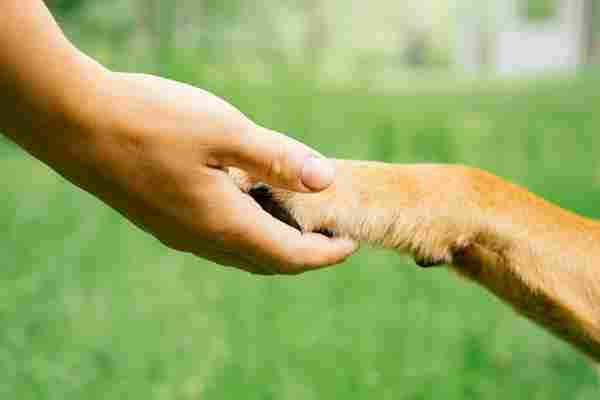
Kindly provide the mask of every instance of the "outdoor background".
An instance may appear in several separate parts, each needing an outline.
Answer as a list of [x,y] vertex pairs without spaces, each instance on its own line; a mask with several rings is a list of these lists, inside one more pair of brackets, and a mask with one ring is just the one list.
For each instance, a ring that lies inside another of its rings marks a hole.
[[[480,288],[443,269],[420,271],[408,258],[366,248],[342,266],[297,277],[258,278],[168,250],[89,195],[80,191],[6,141],[0,140],[0,350],[0,399],[9,399],[435,399],[598,399],[600,384],[595,371],[580,354],[521,317]],[[580,52],[561,66],[540,62],[546,50],[538,49],[525,66],[503,69],[494,49],[509,18],[515,29],[572,29],[555,21],[557,4],[593,4],[584,0],[512,1],[513,15],[496,21],[496,7],[507,9],[504,1],[355,1],[329,0],[281,1],[189,0],[185,1],[131,0],[57,0],[48,2],[72,41],[113,69],[154,73],[203,87],[227,99],[261,124],[293,136],[334,157],[402,162],[453,162],[479,166],[518,183],[564,207],[591,217],[600,217],[600,78],[593,64],[597,50],[596,10],[584,14],[584,35],[570,44]]]

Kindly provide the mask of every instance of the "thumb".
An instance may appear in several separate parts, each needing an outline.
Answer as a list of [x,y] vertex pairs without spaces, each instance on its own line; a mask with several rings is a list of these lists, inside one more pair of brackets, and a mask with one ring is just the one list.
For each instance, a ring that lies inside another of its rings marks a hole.
[[236,136],[219,151],[221,162],[228,167],[236,167],[261,180],[276,187],[299,192],[323,191],[332,184],[335,176],[335,166],[333,161],[327,159],[307,146],[282,134],[254,125],[252,128]]

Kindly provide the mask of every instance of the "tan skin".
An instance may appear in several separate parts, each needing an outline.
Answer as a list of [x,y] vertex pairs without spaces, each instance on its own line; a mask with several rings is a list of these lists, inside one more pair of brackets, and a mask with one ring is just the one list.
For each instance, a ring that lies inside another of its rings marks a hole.
[[3,0],[0,6],[0,130],[16,143],[79,187],[93,194],[171,248],[194,254],[221,264],[260,274],[294,274],[341,262],[356,250],[355,242],[347,239],[334,239],[315,233],[301,233],[272,217],[237,187],[227,173],[227,167],[237,167],[275,186],[298,192],[320,191],[330,186],[335,176],[335,165],[306,146],[286,136],[258,126],[227,102],[198,88],[153,76],[111,72],[83,54],[67,40],[41,0]]

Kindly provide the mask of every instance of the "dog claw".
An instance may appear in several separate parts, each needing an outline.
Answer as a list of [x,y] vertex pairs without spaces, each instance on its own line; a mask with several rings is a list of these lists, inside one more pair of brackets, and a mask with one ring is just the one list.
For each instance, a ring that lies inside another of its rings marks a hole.
[[314,232],[325,236],[329,238],[333,238],[335,236],[335,232],[329,229],[326,228],[322,228]]
[[446,264],[446,262],[442,260],[435,260],[420,258],[415,258],[415,262],[419,267],[424,268],[430,268],[442,266]]

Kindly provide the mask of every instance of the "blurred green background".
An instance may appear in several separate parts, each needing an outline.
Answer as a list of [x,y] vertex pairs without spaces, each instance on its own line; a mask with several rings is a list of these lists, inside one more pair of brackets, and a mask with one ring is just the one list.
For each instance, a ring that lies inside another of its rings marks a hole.
[[[68,184],[51,171],[5,141],[0,144],[0,182],[4,188],[0,213],[0,391],[0,399],[95,399],[118,398],[163,399],[479,399],[597,399],[600,387],[595,371],[583,357],[476,286],[462,280],[445,270],[420,271],[409,260],[391,253],[365,249],[338,268],[287,278],[258,278],[168,250],[90,196]],[[583,67],[578,73],[514,79],[465,74],[451,68],[451,52],[443,36],[452,31],[449,9],[423,9],[431,18],[425,57],[415,66],[414,58],[389,55],[386,50],[360,48],[347,38],[332,44],[348,28],[327,22],[347,16],[347,8],[359,3],[267,1],[243,5],[236,1],[61,1],[49,2],[70,37],[84,50],[115,69],[156,73],[204,87],[232,102],[259,123],[292,135],[334,157],[401,162],[453,162],[479,166],[521,184],[564,207],[592,217],[600,217],[600,112],[600,80],[594,67]]]

